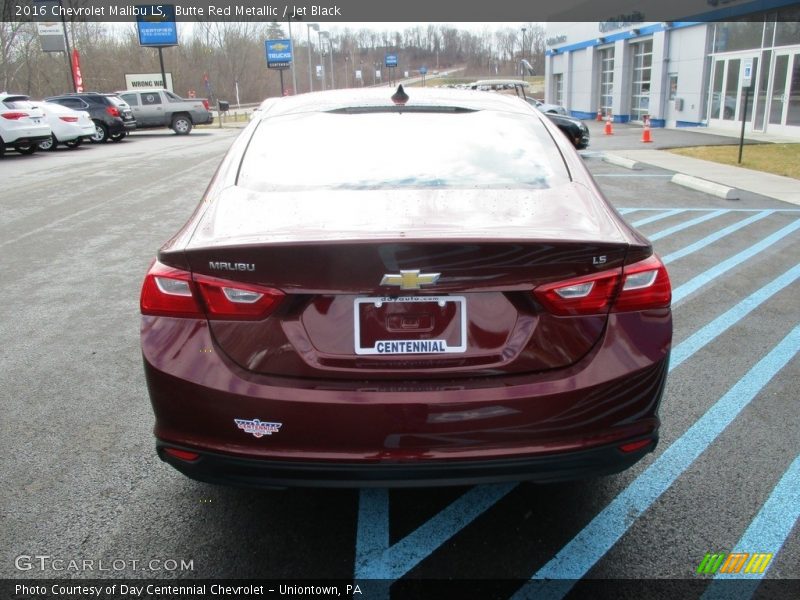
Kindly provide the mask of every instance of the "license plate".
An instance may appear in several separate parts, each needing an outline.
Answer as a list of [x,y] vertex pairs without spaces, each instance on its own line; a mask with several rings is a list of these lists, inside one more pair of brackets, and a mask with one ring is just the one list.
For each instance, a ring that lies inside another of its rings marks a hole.
[[395,355],[465,353],[467,345],[467,326],[466,299],[462,296],[404,296],[400,297],[359,297],[354,300],[354,350],[357,355]]

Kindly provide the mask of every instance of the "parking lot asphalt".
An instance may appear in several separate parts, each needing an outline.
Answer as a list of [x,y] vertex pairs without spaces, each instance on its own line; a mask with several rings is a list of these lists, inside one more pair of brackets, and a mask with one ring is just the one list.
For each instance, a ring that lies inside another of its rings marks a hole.
[[[584,598],[593,580],[639,580],[650,598],[695,597],[787,598],[800,596],[800,542],[797,525],[800,482],[800,422],[797,418],[800,375],[800,210],[796,206],[747,192],[735,203],[674,185],[669,172],[651,166],[635,172],[611,165],[589,152],[584,160],[605,193],[629,221],[650,237],[668,268],[673,285],[675,330],[671,370],[661,410],[661,439],[656,451],[630,470],[610,477],[552,485],[515,484],[423,490],[293,490],[268,492],[217,487],[190,481],[156,459],[152,434],[153,423],[138,348],[138,297],[141,280],[156,250],[189,216],[238,129],[203,129],[181,138],[168,132],[138,133],[120,143],[25,156],[8,155],[0,161],[0,248],[3,252],[0,394],[5,417],[0,421],[0,513],[0,578],[237,578],[381,580],[386,584],[364,598],[416,598],[415,582],[431,579],[455,585],[461,580],[492,582],[491,591],[476,584],[460,598]],[[772,553],[760,587],[743,580],[725,589],[723,579],[696,572],[706,553]],[[125,561],[122,569],[76,571],[19,567],[19,557],[38,555],[64,560]],[[168,559],[191,561],[191,570],[163,568]],[[156,568],[141,568],[151,558]]]

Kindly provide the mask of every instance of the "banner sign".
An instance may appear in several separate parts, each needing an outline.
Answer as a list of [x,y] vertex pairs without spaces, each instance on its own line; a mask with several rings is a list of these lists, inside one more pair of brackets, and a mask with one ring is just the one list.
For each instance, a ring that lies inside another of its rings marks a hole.
[[140,12],[137,16],[137,28],[140,46],[162,47],[178,45],[177,30],[175,19],[175,5],[165,5],[139,6]]
[[79,54],[77,49],[73,49],[72,56],[72,66],[76,90],[76,92],[80,93],[84,91],[81,72],[80,67],[80,63]]

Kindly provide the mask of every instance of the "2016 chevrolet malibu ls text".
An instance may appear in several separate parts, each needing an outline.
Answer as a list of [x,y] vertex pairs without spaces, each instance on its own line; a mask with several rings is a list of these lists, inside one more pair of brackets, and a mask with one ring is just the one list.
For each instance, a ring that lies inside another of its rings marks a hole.
[[268,100],[229,150],[190,220],[160,250],[144,280],[141,296],[144,369],[155,416],[158,456],[190,477],[209,482],[260,487],[307,486],[421,486],[521,480],[556,481],[611,473],[626,469],[656,447],[659,427],[658,408],[666,377],[672,335],[670,278],[646,238],[626,224],[603,196],[570,143],[544,114],[514,98],[472,91],[379,89],[324,92]]

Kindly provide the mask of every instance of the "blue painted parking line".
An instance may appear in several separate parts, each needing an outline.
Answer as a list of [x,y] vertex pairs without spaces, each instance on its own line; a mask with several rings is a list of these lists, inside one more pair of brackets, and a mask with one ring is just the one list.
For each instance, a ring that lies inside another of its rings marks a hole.
[[389,506],[388,489],[364,489],[360,491],[357,531],[355,565],[355,578],[367,578],[371,576],[364,574],[373,571],[371,560],[375,557],[380,556],[389,546]]
[[761,220],[773,214],[774,210],[765,210],[711,234],[689,245],[682,249],[662,257],[662,261],[666,264],[693,253],[751,224]]
[[673,177],[673,174],[638,174],[616,173],[600,173],[598,174],[593,174],[593,178],[602,177],[644,178],[669,178]]
[[[751,369],[697,421],[644,471],[543,567],[532,576],[534,580],[524,586],[513,596],[512,600],[540,597],[543,591],[549,597],[561,597],[601,559],[641,516],[711,444],[787,363],[795,357],[800,349],[800,325],[798,325]],[[565,580],[555,582],[555,588],[546,580]]]
[[771,297],[800,278],[800,263],[746,298],[687,338],[672,350],[669,368],[670,372],[712,341],[722,333],[735,324]]
[[[618,211],[658,211],[660,212],[674,209],[674,207],[626,207],[624,208],[617,208]],[[730,212],[759,212],[765,209],[761,208],[732,208],[727,210]],[[701,212],[717,210],[716,208],[710,208],[688,207],[681,210],[688,212]],[[790,209],[781,208],[777,209],[773,209],[777,212],[787,212],[791,213],[800,212],[800,209]]]
[[636,208],[620,208],[622,209],[618,209],[618,212],[623,215],[640,210]]
[[800,229],[800,218],[782,228],[759,242],[700,274],[673,290],[672,299],[673,306],[695,291],[703,287],[714,279],[766,249],[785,237]]
[[632,224],[634,227],[638,227],[679,214],[685,211],[682,209],[672,209],[659,214],[644,218],[633,222]]
[[[731,553],[769,553],[776,557],[800,517],[800,456],[797,456],[782,477]],[[737,579],[748,579],[753,580],[747,588],[741,584],[736,587],[737,598],[743,600],[752,596],[765,572],[747,573],[742,571],[738,573],[718,573],[712,583],[703,595],[701,600],[727,600],[730,596],[730,587],[720,584],[720,580]]]
[[720,209],[695,218],[668,228],[647,236],[650,241],[653,242],[693,226],[715,218],[729,212],[729,209]]
[[[382,529],[388,528],[388,518],[379,524],[376,519],[383,519],[384,513],[388,516],[388,496],[382,497],[370,490],[362,490],[360,500],[359,523],[356,555],[357,559],[355,579],[378,579],[393,580],[401,577],[459,531],[464,528],[511,491],[517,483],[475,486],[414,531],[392,546],[388,546],[388,530],[385,536]],[[376,536],[367,534],[365,530],[375,523],[382,532]],[[380,502],[381,506],[374,506],[374,502]],[[362,512],[364,517],[363,526],[361,522]]]

